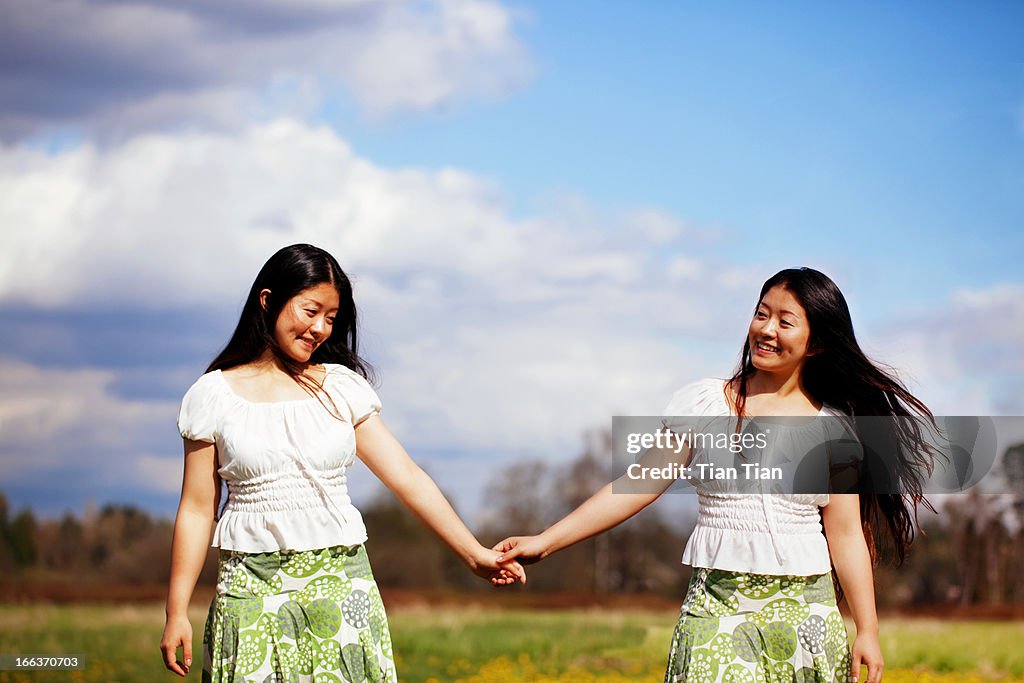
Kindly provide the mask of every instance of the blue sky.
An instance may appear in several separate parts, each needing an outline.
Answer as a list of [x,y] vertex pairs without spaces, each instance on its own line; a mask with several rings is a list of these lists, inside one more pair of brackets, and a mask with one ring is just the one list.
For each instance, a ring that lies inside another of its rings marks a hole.
[[[95,501],[131,502],[168,516],[175,506],[181,447],[173,424],[181,396],[229,334],[255,270],[279,246],[305,240],[332,250],[355,278],[369,358],[379,369],[386,417],[406,446],[470,512],[477,509],[483,485],[504,465],[527,456],[562,462],[577,451],[583,430],[607,425],[612,413],[655,413],[685,381],[730,372],[759,284],[779,268],[806,264],[828,272],[847,294],[864,348],[897,368],[937,413],[1020,414],[1024,409],[1024,288],[1019,261],[1024,243],[1024,52],[1019,36],[1024,9],[1013,3],[855,5],[643,3],[504,3],[476,0],[336,4],[269,0],[213,8],[151,1],[73,4],[13,1],[0,36],[0,218],[6,247],[0,261],[0,487],[16,505],[51,515]],[[355,479],[364,498],[374,489],[366,470]]]
[[[682,3],[649,3],[645,5],[559,3],[558,7],[531,8],[524,30],[539,71],[531,86],[501,102],[390,125],[367,121],[343,107],[332,112],[362,153],[390,164],[453,165],[499,179],[516,204],[534,202],[557,190],[577,192],[611,207],[651,203],[696,222],[723,226],[735,236],[767,232],[778,239],[732,239],[737,262],[810,262],[835,249],[874,261],[897,277],[885,289],[898,291],[913,278],[944,268],[948,287],[991,283],[993,272],[1013,274],[1022,236],[1021,186],[1024,181],[1023,49],[1014,35],[1024,12],[1012,5],[927,5],[822,7],[809,5],[703,7]],[[906,301],[922,301],[917,290]]]

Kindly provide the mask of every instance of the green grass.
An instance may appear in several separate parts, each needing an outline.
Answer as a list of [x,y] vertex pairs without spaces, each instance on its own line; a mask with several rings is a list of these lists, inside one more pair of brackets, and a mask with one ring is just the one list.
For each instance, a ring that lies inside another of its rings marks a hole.
[[[675,614],[620,610],[516,611],[442,608],[392,611],[389,616],[402,683],[516,681],[660,681]],[[163,668],[158,646],[163,624],[162,605],[114,606],[26,606],[0,605],[0,654],[85,654],[88,667],[80,672],[0,672],[0,683],[67,681],[95,683],[174,681],[179,679]],[[886,683],[909,681],[936,681],[994,680],[997,674],[1009,674],[1024,681],[1024,622],[963,622],[907,619],[882,621],[883,648],[886,658]],[[201,664],[201,634],[205,610],[197,607],[191,611],[196,662],[188,679],[198,681]]]
[[674,622],[674,615],[619,611],[568,611],[546,612],[509,611],[445,611],[399,612],[389,617],[399,669],[403,681],[422,683],[433,677],[441,681],[452,680],[455,675],[478,670],[482,664],[504,657],[517,661],[526,657],[539,672],[555,676],[572,667],[598,672],[628,673],[648,669],[653,661],[663,667]]
[[923,668],[942,673],[975,671],[980,673],[1003,672],[1024,678],[1024,622],[962,622],[931,619],[882,621],[881,640],[887,668]]
[[[0,652],[8,654],[65,654],[86,656],[87,668],[81,671],[40,671],[22,672],[0,671],[0,682],[17,681],[47,682],[56,681],[120,682],[149,681],[175,676],[164,670],[158,646],[163,627],[163,609],[161,605],[103,606],[40,606],[0,606]],[[201,641],[202,623],[193,618],[193,629],[197,629]]]

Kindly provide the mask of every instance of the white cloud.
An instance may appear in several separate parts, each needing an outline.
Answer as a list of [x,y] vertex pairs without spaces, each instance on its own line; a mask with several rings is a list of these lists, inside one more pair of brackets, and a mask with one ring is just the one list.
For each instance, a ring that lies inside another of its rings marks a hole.
[[124,468],[124,478],[129,485],[144,485],[147,489],[165,493],[178,493],[182,490],[183,464],[181,457],[166,457],[150,455],[139,455],[131,466]]
[[[384,168],[358,155],[328,128],[281,120],[228,133],[148,134],[103,149],[87,145],[51,155],[19,145],[0,150],[0,225],[20,227],[6,235],[7,247],[0,255],[0,302],[22,306],[111,310],[124,306],[156,310],[189,308],[233,317],[259,266],[277,248],[297,241],[315,243],[334,253],[354,278],[368,355],[381,369],[386,418],[409,448],[486,459],[496,469],[510,457],[572,458],[585,430],[609,424],[610,415],[657,412],[681,383],[730,371],[755,297],[770,268],[728,267],[728,245],[692,243],[685,223],[646,207],[607,215],[577,197],[544,213],[512,218],[494,184],[455,169]],[[152,442],[137,448],[136,433],[165,429],[169,455],[181,447],[172,440],[177,401],[126,400],[110,391],[113,371],[41,369],[11,361],[2,369],[0,423],[5,453],[19,453],[5,468],[60,468],[62,460],[107,450],[114,463],[132,463],[146,487],[167,492],[180,464]],[[867,337],[881,358],[918,377],[925,399],[942,413],[972,413],[998,409],[1002,381],[1023,376],[1018,350],[1024,338],[1021,286],[1011,285],[953,294],[946,308],[884,326]],[[13,436],[23,424],[33,440],[31,449]],[[466,491],[484,485],[467,474]]]
[[[431,448],[476,449],[570,457],[583,430],[608,424],[611,414],[657,411],[681,382],[723,369],[710,367],[704,352],[688,353],[677,348],[685,334],[711,339],[734,331],[718,323],[729,294],[710,296],[694,283],[680,288],[673,280],[678,271],[659,251],[672,248],[662,232],[647,236],[636,224],[649,224],[656,212],[646,208],[602,218],[595,209],[509,218],[498,190],[489,182],[456,170],[386,169],[359,157],[332,131],[285,120],[228,133],[148,134],[105,148],[86,146],[50,155],[18,145],[0,151],[0,224],[21,226],[0,256],[0,302],[37,307],[88,307],[94,310],[192,308],[233,316],[259,266],[276,248],[299,241],[316,243],[336,254],[353,277],[372,359],[381,367],[388,417],[409,443]],[[122,420],[118,401],[103,393],[110,374],[101,374],[76,410],[76,421],[92,413],[98,431]],[[174,420],[176,405],[131,406],[164,425]],[[58,429],[43,436],[58,441],[67,435]],[[596,232],[589,220],[604,221]]]
[[[167,405],[147,406],[115,398],[108,392],[108,386],[117,376],[113,371],[89,369],[44,369],[12,359],[2,361],[0,376],[0,431],[6,440],[30,441],[37,438],[47,439],[61,433],[76,431],[110,446],[118,443],[120,434],[124,433],[124,426],[138,420],[158,416]],[[94,424],[94,418],[106,421],[105,425]]]
[[627,227],[639,234],[646,241],[656,244],[669,243],[695,232],[680,219],[666,212],[651,208],[631,211]]
[[470,98],[494,98],[516,89],[528,82],[532,69],[527,52],[515,34],[515,23],[523,16],[494,0],[351,0],[344,2],[276,0],[206,3],[153,0],[14,0],[5,4],[5,20],[0,26],[0,56],[8,67],[0,78],[0,136],[19,137],[49,125],[85,124],[108,138],[157,126],[199,124],[229,127],[258,115],[297,115],[317,109],[325,92],[340,86],[370,114],[437,109]]
[[1024,343],[1024,286],[1018,283],[1000,283],[987,288],[953,290],[940,308],[882,322],[873,338],[877,357],[898,369],[937,415],[1024,415],[1024,356],[1019,352]]
[[116,396],[109,388],[117,376],[112,370],[41,368],[13,359],[3,359],[0,363],[0,453],[0,478],[7,481],[48,471],[59,477],[62,465],[79,462],[83,451],[108,455],[109,459],[97,459],[94,465],[105,471],[115,471],[121,466],[124,451],[130,448],[135,436],[147,429],[176,418],[176,407],[172,402],[127,400]]
[[[241,297],[257,268],[274,249],[297,240],[323,244],[353,271],[372,308],[377,297],[391,310],[396,304],[415,320],[451,306],[453,296],[485,317],[494,301],[560,310],[560,315],[587,315],[598,309],[602,326],[638,330],[659,310],[659,327],[675,312],[674,329],[697,328],[716,310],[693,291],[677,290],[668,277],[680,269],[652,256],[652,246],[662,240],[645,240],[632,230],[636,218],[627,212],[615,226],[594,231],[590,223],[560,214],[510,219],[498,191],[487,182],[456,170],[386,169],[353,154],[348,145],[329,129],[282,120],[246,128],[236,134],[197,133],[143,135],[103,150],[88,145],[53,155],[19,145],[0,150],[0,225],[16,226],[0,259],[0,300],[47,307],[73,302],[107,308],[127,302],[153,309],[179,304],[210,305]],[[702,256],[687,252],[695,265]]]
[[512,35],[512,14],[498,3],[475,0],[440,0],[436,5],[436,14],[426,17],[405,7],[389,14],[382,23],[382,29],[374,34],[352,36],[356,42],[356,57],[336,65],[342,72],[342,78],[371,110],[378,112],[404,108],[429,109],[456,99],[460,90],[487,97],[494,97],[519,86],[528,78],[530,69],[525,50]]
[[699,278],[703,272],[702,264],[698,260],[683,256],[672,258],[669,265],[669,276],[674,281],[695,280]]

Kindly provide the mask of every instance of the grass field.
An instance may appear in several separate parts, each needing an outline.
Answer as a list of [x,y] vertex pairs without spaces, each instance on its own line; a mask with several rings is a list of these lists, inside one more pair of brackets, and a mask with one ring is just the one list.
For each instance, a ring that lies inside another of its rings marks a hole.
[[[513,683],[517,681],[597,683],[660,683],[675,614],[624,610],[514,611],[442,608],[394,610],[389,615],[401,681],[405,683]],[[174,681],[179,679],[162,667],[158,647],[163,621],[162,606],[0,606],[0,654],[81,654],[89,663],[83,671],[0,672],[0,683],[67,681],[95,683]],[[994,680],[1024,682],[1024,622],[951,622],[916,620],[882,620],[882,637],[887,666],[885,682],[966,683]],[[197,609],[192,612],[196,657],[201,660],[199,639],[205,611]],[[198,661],[187,680],[199,681]]]

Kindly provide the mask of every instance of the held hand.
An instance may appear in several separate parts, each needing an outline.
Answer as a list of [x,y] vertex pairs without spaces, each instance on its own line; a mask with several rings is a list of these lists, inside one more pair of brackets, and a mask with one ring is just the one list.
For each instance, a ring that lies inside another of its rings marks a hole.
[[494,585],[507,585],[515,583],[517,580],[524,584],[526,583],[526,572],[520,563],[514,560],[498,561],[498,552],[481,546],[474,557],[474,564],[471,569],[475,574],[490,581]]
[[877,632],[858,633],[852,649],[852,676],[854,681],[859,681],[859,676],[862,664],[868,667],[868,676],[866,681],[861,683],[881,683],[884,664]]
[[[174,618],[168,617],[161,641],[160,647],[166,668],[180,676],[184,677],[189,671],[192,661],[192,628],[187,618],[183,616]],[[183,662],[176,660],[177,650],[180,646],[183,651]]]
[[541,540],[541,536],[516,536],[507,538],[494,546],[494,550],[503,553],[498,559],[499,563],[514,559],[525,565],[534,563],[546,557],[549,553],[546,543]]
[[508,569],[503,568],[495,572],[482,576],[490,581],[493,586],[514,585],[517,581],[526,584],[526,575],[525,571],[518,562],[513,562]]

